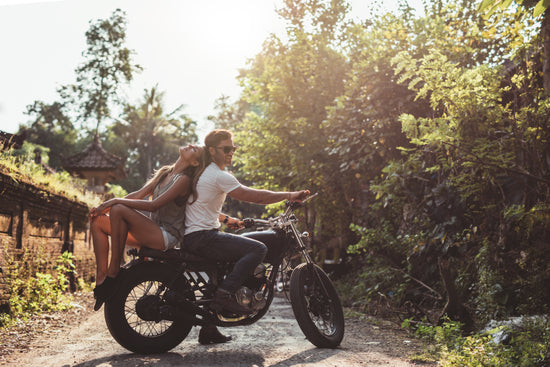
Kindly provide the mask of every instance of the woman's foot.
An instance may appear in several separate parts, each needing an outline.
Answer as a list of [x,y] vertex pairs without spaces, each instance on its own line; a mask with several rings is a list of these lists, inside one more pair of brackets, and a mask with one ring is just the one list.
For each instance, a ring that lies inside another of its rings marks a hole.
[[94,307],[94,311],[99,310],[103,304],[111,294],[114,289],[115,279],[111,277],[107,276],[103,282],[95,287],[93,291],[96,301]]
[[222,343],[225,343],[233,339],[231,336],[225,336],[219,332],[216,326],[212,325],[207,326],[203,326],[199,333],[199,343],[203,345]]

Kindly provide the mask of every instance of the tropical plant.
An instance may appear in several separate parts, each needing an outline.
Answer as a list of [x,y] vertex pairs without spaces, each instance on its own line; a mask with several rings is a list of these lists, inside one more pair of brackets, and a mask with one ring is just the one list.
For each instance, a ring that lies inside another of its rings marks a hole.
[[140,187],[152,175],[153,171],[163,165],[170,164],[174,162],[178,156],[178,147],[197,141],[196,128],[196,122],[182,112],[183,105],[169,113],[164,113],[163,101],[164,93],[158,91],[156,86],[144,92],[142,104],[137,107],[126,103],[122,117],[110,126],[107,140],[111,142],[105,145],[118,146],[119,150],[125,149],[128,157],[127,166],[129,173],[129,178],[120,184],[127,190],[132,191]]

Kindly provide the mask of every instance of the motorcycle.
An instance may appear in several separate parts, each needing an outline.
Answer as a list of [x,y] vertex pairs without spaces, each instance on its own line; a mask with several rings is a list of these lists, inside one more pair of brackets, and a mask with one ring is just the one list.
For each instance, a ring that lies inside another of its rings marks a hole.
[[219,327],[243,326],[253,324],[266,314],[274,297],[278,276],[281,271],[289,272],[282,266],[301,256],[304,262],[291,269],[289,296],[294,315],[303,333],[310,342],[319,348],[336,348],[343,340],[345,323],[343,312],[338,295],[328,276],[312,259],[304,240],[310,236],[307,232],[299,233],[296,224],[298,220],[294,212],[316,193],[301,203],[287,202],[285,211],[277,216],[267,219],[244,219],[244,227],[256,229],[241,235],[261,241],[269,248],[266,257],[234,295],[240,304],[251,309],[251,313],[247,315],[236,315],[223,310],[217,311],[210,308],[217,287],[232,268],[233,264],[213,261],[179,249],[164,251],[154,250],[146,247],[128,250],[133,259],[122,267],[117,279],[116,291],[105,303],[104,313],[107,326],[112,336],[121,346],[135,353],[146,354],[163,353],[175,347],[186,338],[193,326],[201,325],[215,325]]

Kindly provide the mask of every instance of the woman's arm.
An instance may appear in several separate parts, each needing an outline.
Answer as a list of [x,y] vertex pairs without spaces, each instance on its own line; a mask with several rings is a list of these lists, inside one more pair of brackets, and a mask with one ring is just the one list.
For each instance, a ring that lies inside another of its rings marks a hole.
[[[178,178],[168,190],[158,197],[153,200],[134,199],[129,197],[121,198],[114,198],[107,201],[100,205],[96,210],[96,215],[102,214],[108,210],[112,206],[116,204],[121,204],[137,210],[153,212],[180,196],[185,196],[189,194],[191,185],[191,181],[189,177],[185,175],[183,175]],[[137,190],[136,197],[141,191],[143,190]]]
[[[143,199],[153,193],[154,187],[153,183],[149,183],[140,189],[129,194],[123,198],[130,199]],[[95,216],[105,214],[110,210],[110,206],[115,205],[110,202],[110,205],[104,206],[102,205],[111,201],[107,201],[99,206],[95,207],[90,210],[90,219],[93,219]]]
[[152,194],[154,190],[154,184],[155,183],[151,182],[150,183],[144,186],[140,189],[136,191],[130,193],[123,198],[130,199],[143,199],[148,196]]

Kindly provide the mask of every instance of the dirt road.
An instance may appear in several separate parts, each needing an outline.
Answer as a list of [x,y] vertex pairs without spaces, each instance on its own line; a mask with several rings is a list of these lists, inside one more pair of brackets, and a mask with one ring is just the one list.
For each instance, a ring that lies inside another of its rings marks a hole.
[[263,319],[251,326],[220,329],[223,333],[232,335],[233,341],[222,345],[203,346],[198,343],[198,328],[194,328],[186,340],[167,354],[143,356],[131,353],[120,346],[112,339],[105,324],[102,311],[96,312],[91,311],[92,301],[88,295],[80,300],[72,319],[59,321],[60,316],[51,316],[50,320],[57,320],[54,326],[48,325],[48,320],[43,322],[43,327],[38,326],[34,336],[27,342],[17,345],[21,341],[13,332],[0,345],[4,350],[0,364],[12,366],[80,366],[114,366],[118,367],[151,366],[335,366],[410,366],[415,365],[406,358],[421,349],[417,341],[409,339],[406,333],[388,322],[351,317],[346,320],[346,334],[340,347],[336,349],[318,349],[306,340],[293,316],[289,303],[282,297],[276,297],[270,310]]

